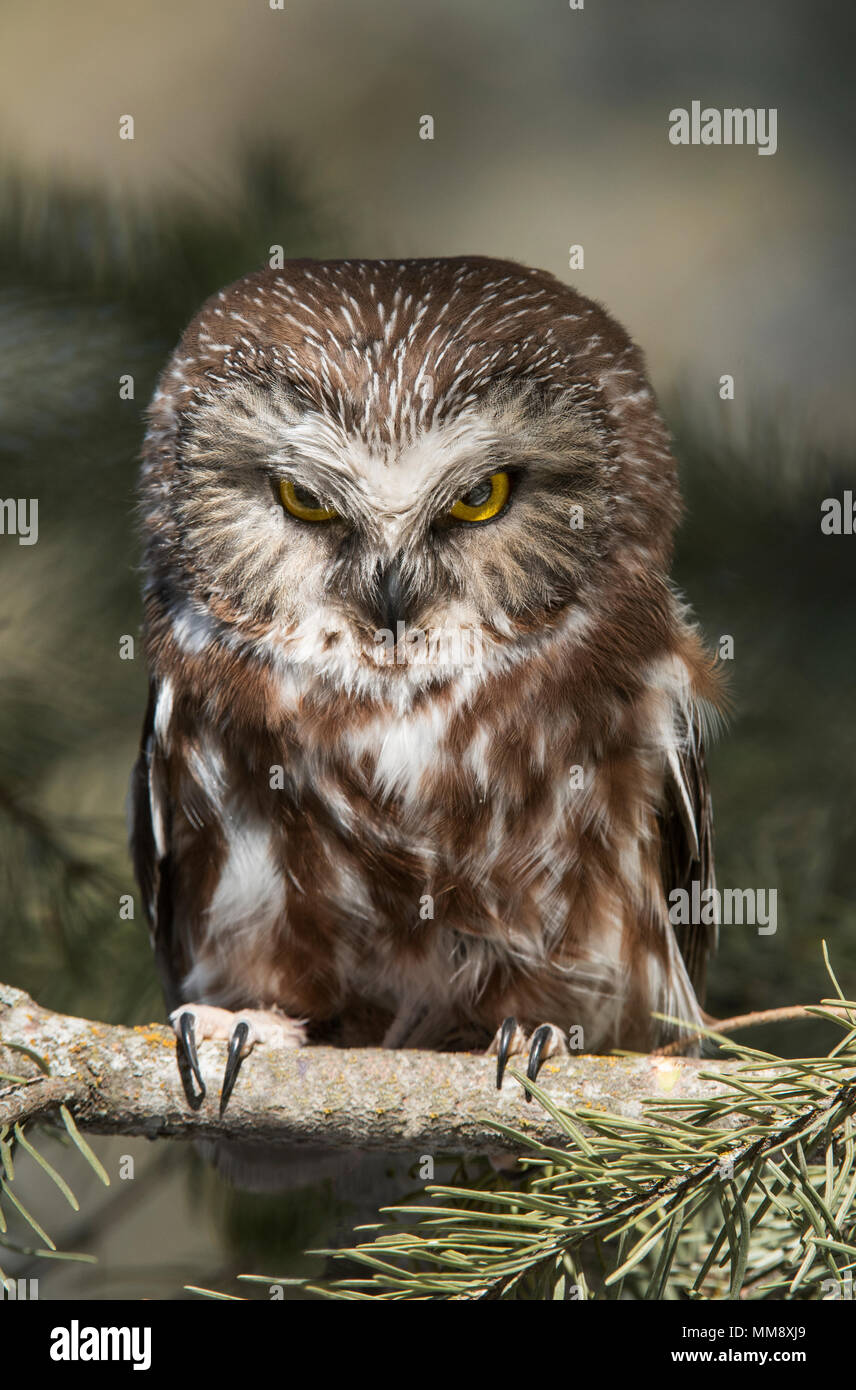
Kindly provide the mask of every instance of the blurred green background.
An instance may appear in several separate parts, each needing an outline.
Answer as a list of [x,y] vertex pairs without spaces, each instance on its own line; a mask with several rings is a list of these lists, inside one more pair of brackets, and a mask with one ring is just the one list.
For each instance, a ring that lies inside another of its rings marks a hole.
[[[7,78],[0,91],[4,175],[0,213],[0,494],[40,499],[38,545],[0,538],[0,974],[57,1009],[126,1023],[164,1017],[143,921],[120,921],[118,896],[135,891],[125,844],[124,799],[146,696],[143,662],[119,660],[120,637],[138,634],[140,617],[133,493],[146,401],[181,328],[207,294],[265,261],[274,242],[293,255],[500,254],[545,267],[607,304],[642,343],[675,443],[688,507],[674,570],[711,644],[733,635],[731,724],[710,754],[719,885],[778,889],[778,933],[724,927],[707,1006],[717,1015],[816,999],[828,991],[819,942],[825,937],[843,985],[856,994],[854,537],[820,534],[820,501],[854,487],[853,98],[846,56],[855,21],[844,5],[631,3],[441,2],[419,6],[290,3],[282,13],[260,3],[145,4],[127,12],[90,0],[76,7],[5,5]],[[8,1273],[38,1272],[44,1297],[174,1297],[186,1281],[228,1287],[235,1271],[318,1272],[299,1252],[332,1241],[409,1187],[408,1162],[369,1161],[275,1199],[231,1192],[188,1148],[128,1140],[94,1141],[115,1180],[108,1195],[81,1177],[81,1215],[64,1215],[42,1173],[21,1169],[33,1205],[60,1245],[99,1254],[98,1265],[30,1266],[25,1256],[1,1261]],[[676,149],[667,143],[668,110],[691,103],[778,107],[779,151],[770,158],[749,149]],[[794,1054],[826,1047],[823,1031],[803,1024],[761,1031],[752,1040]],[[135,1156],[134,1181],[115,1181],[119,1154]],[[436,140],[418,140],[421,114],[435,115]],[[736,400],[719,400],[719,376],[735,375]],[[119,141],[118,119],[134,114],[136,140]],[[585,246],[585,269],[568,270],[568,246]],[[135,399],[119,400],[119,376],[132,374]]]

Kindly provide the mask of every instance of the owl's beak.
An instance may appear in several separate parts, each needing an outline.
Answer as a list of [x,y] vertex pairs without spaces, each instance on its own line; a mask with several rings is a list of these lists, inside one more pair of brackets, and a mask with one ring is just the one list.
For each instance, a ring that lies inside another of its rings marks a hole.
[[404,622],[406,615],[407,598],[406,587],[402,578],[400,560],[397,558],[387,565],[378,563],[376,574],[376,614],[380,621],[381,627],[395,633],[399,622]]

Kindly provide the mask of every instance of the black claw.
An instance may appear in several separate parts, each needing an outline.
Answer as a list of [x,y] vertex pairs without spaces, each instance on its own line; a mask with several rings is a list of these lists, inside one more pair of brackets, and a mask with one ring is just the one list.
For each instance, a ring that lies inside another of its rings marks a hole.
[[[537,1027],[530,1041],[530,1049],[527,1070],[527,1078],[532,1081],[536,1080],[541,1064],[543,1049],[551,1037],[552,1029],[548,1023]],[[525,1094],[527,1102],[531,1102],[532,1094],[527,1087]]]
[[220,1114],[224,1111],[232,1092],[240,1069],[242,1058],[242,1049],[249,1032],[249,1026],[245,1021],[241,1021],[236,1024],[231,1037],[221,1092],[220,1103]]
[[497,1090],[501,1089],[503,1077],[507,1063],[510,1044],[517,1026],[516,1019],[512,1016],[508,1016],[501,1025],[498,1045],[496,1083]]
[[200,1098],[204,1098],[206,1090],[199,1065],[195,1036],[195,1023],[193,1013],[186,1011],[181,1014],[179,1022],[180,1038],[188,1065],[201,1093]]

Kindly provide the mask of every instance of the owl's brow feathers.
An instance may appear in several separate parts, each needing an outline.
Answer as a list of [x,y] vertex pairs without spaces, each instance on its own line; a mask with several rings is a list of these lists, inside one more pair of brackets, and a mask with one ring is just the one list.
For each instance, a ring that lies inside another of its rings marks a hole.
[[545,505],[555,498],[580,500],[592,471],[599,472],[605,441],[577,409],[571,392],[544,403],[528,380],[515,385],[495,388],[481,403],[427,429],[416,443],[378,452],[317,409],[302,406],[295,392],[277,381],[265,388],[254,382],[240,382],[186,412],[181,429],[179,463],[194,468],[197,478],[226,479],[253,466],[276,480],[291,477],[347,518],[371,529],[381,514],[432,520],[491,472],[505,468],[533,473],[537,485],[545,487]]

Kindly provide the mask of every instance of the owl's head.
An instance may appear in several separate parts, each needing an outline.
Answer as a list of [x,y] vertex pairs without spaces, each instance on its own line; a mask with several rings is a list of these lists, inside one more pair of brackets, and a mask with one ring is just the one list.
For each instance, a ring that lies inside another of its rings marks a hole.
[[150,409],[143,482],[149,581],[188,651],[213,637],[351,686],[399,680],[418,687],[461,669],[514,661],[555,632],[584,626],[615,586],[665,576],[678,504],[673,463],[637,348],[603,310],[548,275],[505,262],[467,258],[432,261],[295,262],[248,276],[205,303],[168,364]]

